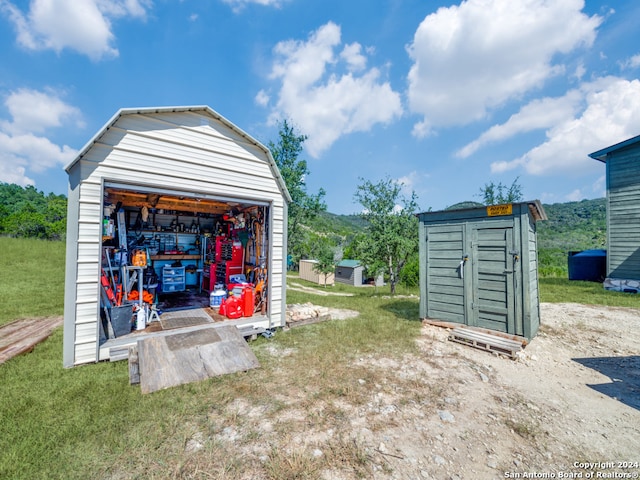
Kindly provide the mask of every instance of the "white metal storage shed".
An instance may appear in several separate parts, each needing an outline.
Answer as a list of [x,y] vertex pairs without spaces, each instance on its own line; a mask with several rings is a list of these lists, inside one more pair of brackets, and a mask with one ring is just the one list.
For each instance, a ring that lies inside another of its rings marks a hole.
[[[265,216],[263,235],[267,247],[261,254],[268,277],[268,294],[263,315],[229,321],[233,324],[270,328],[285,326],[287,204],[291,198],[269,150],[242,130],[207,106],[120,109],[82,149],[79,154],[66,168],[69,180],[65,291],[63,361],[65,367],[108,359],[108,350],[101,349],[101,271],[103,264],[105,206],[107,197],[117,200],[119,206],[149,210],[177,215],[191,211],[193,226],[197,220],[199,234],[200,222],[213,222],[213,216],[228,212],[256,211]],[[159,216],[152,228],[159,231],[169,228]],[[184,227],[173,220],[171,228]]]

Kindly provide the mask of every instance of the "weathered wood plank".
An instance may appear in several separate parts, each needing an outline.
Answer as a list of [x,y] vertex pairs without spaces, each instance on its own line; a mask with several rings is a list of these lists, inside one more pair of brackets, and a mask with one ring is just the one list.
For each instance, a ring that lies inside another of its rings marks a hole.
[[150,337],[138,341],[138,358],[142,393],[148,393],[178,385],[202,380],[210,377],[247,370],[259,367],[259,362],[236,327],[232,326],[206,328],[196,331],[158,337]]
[[18,355],[32,350],[38,344],[50,336],[54,329],[62,325],[63,321],[63,317],[49,317],[45,318],[39,318],[20,320],[15,321],[0,327],[0,364]]
[[472,331],[504,338],[517,343],[523,347],[527,345],[528,341],[526,338],[516,335],[509,334],[504,332],[495,331],[478,327],[466,326],[462,326],[458,323],[450,322],[429,318],[425,318],[421,320],[425,324],[451,329],[459,329],[463,328],[467,331]]
[[137,345],[129,347],[128,361],[129,375],[130,384],[139,384],[140,382],[139,360],[138,355]]
[[318,323],[332,319],[330,314],[326,314],[295,321],[287,321],[287,327],[291,328],[301,326]]
[[522,350],[522,343],[498,336],[464,328],[456,328],[449,334],[449,340],[464,344],[476,348],[504,355],[515,358],[517,352]]

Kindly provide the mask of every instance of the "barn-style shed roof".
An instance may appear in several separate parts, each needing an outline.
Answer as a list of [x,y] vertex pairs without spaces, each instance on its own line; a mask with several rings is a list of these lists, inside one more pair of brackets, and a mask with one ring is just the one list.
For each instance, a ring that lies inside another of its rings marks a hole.
[[75,159],[70,162],[65,168],[66,173],[70,172],[74,165],[82,159],[89,151],[121,117],[126,115],[164,113],[191,112],[205,112],[244,138],[250,143],[264,151],[267,156],[271,170],[286,201],[290,203],[292,200],[285,183],[269,149],[231,122],[208,106],[204,105],[198,106],[182,106],[160,107],[128,108],[122,108],[110,119],[104,125],[85,145],[79,152]]

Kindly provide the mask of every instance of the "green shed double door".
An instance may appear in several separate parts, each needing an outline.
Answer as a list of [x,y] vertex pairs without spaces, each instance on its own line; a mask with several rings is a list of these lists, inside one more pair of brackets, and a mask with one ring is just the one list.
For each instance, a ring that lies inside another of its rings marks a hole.
[[519,279],[521,275],[518,250],[515,246],[513,219],[506,219],[498,221],[454,224],[426,225],[426,305],[427,317],[514,334],[521,334],[516,331],[518,309],[516,303]]

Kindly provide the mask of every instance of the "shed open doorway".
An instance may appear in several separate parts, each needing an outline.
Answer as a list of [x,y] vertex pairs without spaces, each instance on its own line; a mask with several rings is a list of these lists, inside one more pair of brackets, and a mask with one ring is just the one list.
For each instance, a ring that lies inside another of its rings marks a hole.
[[[69,177],[66,255],[63,363],[66,367],[112,359],[111,351],[104,346],[129,336],[131,313],[123,303],[144,308],[148,319],[155,319],[160,310],[193,312],[209,308],[211,292],[231,290],[235,297],[245,294],[242,302],[231,302],[232,314],[224,316],[230,324],[268,330],[285,325],[287,205],[291,198],[269,149],[207,106],[122,108],[90,139],[71,163],[65,167]],[[113,319],[123,320],[122,331],[115,332]],[[105,305],[112,318],[104,328]],[[222,292],[212,300],[221,302]],[[147,313],[146,305],[156,306]]]
[[[269,275],[269,206],[260,202],[200,195],[105,182],[104,189],[102,243],[102,271],[107,277],[103,285],[103,305],[101,323],[101,349],[125,344],[128,338],[135,335],[137,341],[142,334],[238,319],[245,322],[253,317],[268,315],[268,304],[265,300]],[[136,325],[135,312],[136,305],[146,305],[145,326]],[[231,304],[231,297],[240,306],[234,310],[221,308],[219,303]],[[224,292],[223,300],[215,295]]]

